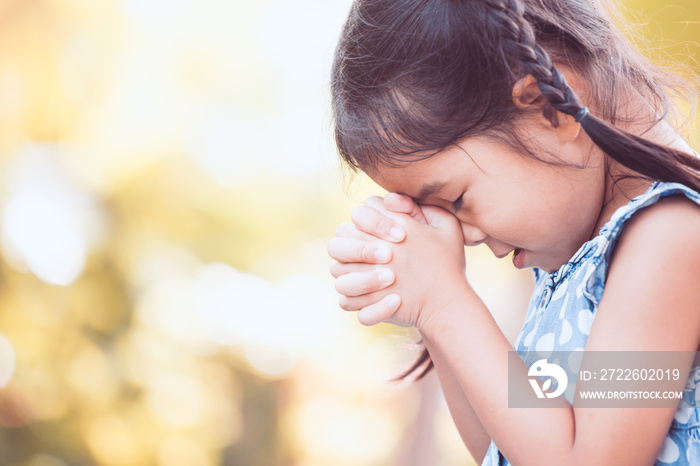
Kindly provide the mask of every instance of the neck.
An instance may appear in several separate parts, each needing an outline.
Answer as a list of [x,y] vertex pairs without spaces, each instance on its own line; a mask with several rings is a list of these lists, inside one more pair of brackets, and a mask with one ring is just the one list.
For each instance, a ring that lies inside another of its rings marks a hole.
[[[628,203],[634,198],[644,193],[652,185],[650,181],[634,177],[634,172],[607,157],[608,165],[604,199],[601,211],[595,227],[591,234],[591,238],[595,237],[603,226],[618,208]],[[648,124],[636,123],[628,125],[623,129],[657,144],[667,146],[690,154],[695,153],[692,149],[676,130],[666,122],[662,120],[650,128]],[[651,108],[639,95],[638,105],[635,110],[637,115],[643,114],[652,115]],[[639,110],[644,111],[639,114]]]

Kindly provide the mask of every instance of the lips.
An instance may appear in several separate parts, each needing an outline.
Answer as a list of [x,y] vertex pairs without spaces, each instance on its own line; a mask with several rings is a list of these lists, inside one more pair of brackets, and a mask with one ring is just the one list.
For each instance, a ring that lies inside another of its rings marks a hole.
[[498,259],[502,259],[509,255],[511,252],[515,252],[513,253],[516,254],[520,251],[520,248],[517,248],[513,250],[510,250],[502,254],[494,254]]
[[519,269],[523,267],[522,259],[519,254],[523,251],[519,248],[514,249],[513,259],[512,257],[513,264],[515,267]]

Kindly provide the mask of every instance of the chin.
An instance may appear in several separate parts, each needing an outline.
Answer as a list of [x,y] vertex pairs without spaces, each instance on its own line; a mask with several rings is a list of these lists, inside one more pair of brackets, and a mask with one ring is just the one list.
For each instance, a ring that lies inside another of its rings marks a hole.
[[550,264],[549,265],[540,267],[541,269],[545,271],[549,274],[553,273],[559,270],[566,262],[555,265],[554,265],[554,266]]
[[538,268],[549,274],[557,271],[567,262],[554,262],[550,262],[538,264],[531,265],[528,267]]
[[529,267],[538,268],[550,274],[559,270],[563,265],[567,264],[576,252],[577,248],[571,251],[559,249],[548,253],[541,251],[528,257],[533,260],[526,265]]

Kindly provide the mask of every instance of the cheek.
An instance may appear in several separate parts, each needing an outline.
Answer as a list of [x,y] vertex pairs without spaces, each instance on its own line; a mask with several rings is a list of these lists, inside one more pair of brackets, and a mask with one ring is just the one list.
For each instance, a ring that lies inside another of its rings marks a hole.
[[546,244],[551,244],[553,236],[557,236],[560,232],[556,231],[561,227],[560,220],[560,213],[545,197],[544,199],[522,195],[504,199],[504,203],[498,208],[482,212],[481,216],[482,220],[480,224],[497,239],[518,246],[538,248]]

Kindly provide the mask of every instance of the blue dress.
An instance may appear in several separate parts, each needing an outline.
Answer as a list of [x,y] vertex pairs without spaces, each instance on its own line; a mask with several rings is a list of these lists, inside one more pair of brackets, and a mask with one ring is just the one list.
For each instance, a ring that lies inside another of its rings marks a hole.
[[[654,182],[645,193],[618,209],[600,231],[599,235],[583,244],[568,263],[550,275],[539,269],[534,269],[536,283],[523,326],[514,346],[515,351],[583,351],[604,290],[606,277],[612,251],[626,221],[638,210],[653,204],[663,197],[674,195],[684,195],[700,205],[700,194],[681,184]],[[680,404],[655,464],[659,466],[674,465],[700,465],[700,417],[697,409],[700,404],[700,365],[691,369]],[[506,465],[510,464],[492,441],[481,466]],[[573,399],[575,384],[570,382],[564,396],[570,403]]]

